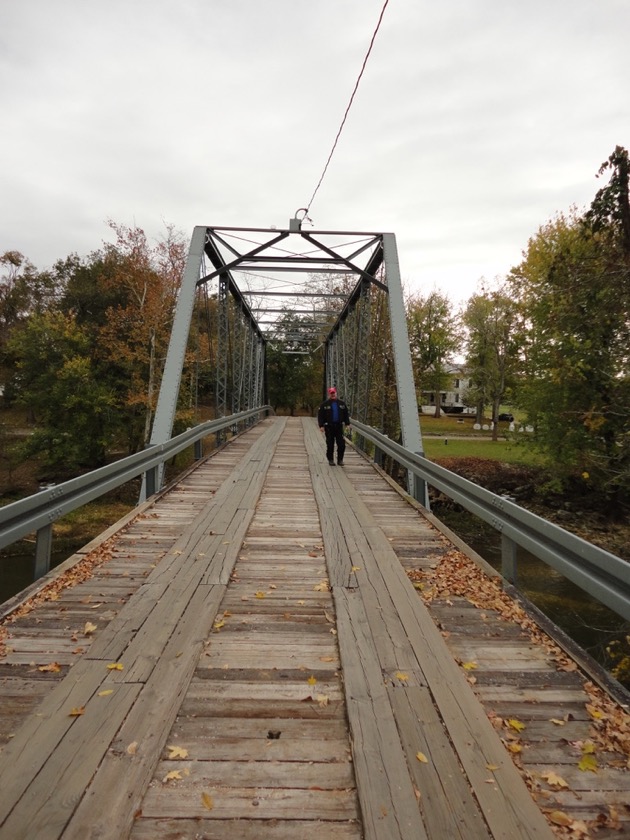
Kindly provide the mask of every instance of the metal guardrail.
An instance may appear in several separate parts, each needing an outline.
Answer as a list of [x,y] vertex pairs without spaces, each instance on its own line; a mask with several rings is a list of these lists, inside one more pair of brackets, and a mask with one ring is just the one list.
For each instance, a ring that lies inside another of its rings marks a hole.
[[590,543],[501,496],[495,494],[404,448],[376,430],[353,419],[352,428],[375,445],[374,461],[380,463],[383,452],[390,456],[419,480],[433,486],[497,530],[502,536],[502,574],[510,583],[517,584],[516,547],[520,546],[547,564],[624,618],[630,621],[630,563]]
[[136,477],[144,473],[146,480],[146,496],[153,495],[157,488],[157,474],[159,466],[184,449],[194,445],[196,459],[201,457],[201,440],[210,434],[216,433],[263,413],[267,414],[273,411],[270,405],[261,407],[207,422],[194,427],[162,444],[157,444],[84,475],[39,492],[0,508],[0,550],[33,532],[37,534],[35,553],[34,579],[38,579],[49,570],[53,523],[68,513]]

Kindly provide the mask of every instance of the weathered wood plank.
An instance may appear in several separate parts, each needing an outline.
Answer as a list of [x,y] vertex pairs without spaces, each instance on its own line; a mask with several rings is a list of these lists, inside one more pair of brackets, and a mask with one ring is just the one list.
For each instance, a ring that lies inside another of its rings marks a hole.
[[158,837],[162,840],[181,840],[187,838],[202,837],[206,840],[273,840],[362,840],[362,833],[359,823],[355,821],[336,822],[329,820],[295,820],[223,819],[218,821],[207,819],[149,819],[143,816],[135,822],[131,835],[131,840],[154,840]]

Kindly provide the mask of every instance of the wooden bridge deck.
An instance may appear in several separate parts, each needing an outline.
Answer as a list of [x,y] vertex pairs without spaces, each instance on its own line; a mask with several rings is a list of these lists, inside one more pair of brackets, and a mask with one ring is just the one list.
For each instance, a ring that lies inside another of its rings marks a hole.
[[[5,617],[0,673],[0,838],[185,838],[361,839],[611,837],[630,837],[628,746],[628,715],[589,683],[549,640],[534,641],[525,616],[486,581],[430,523],[357,454],[349,450],[344,469],[328,467],[315,421],[278,418],[266,421],[230,443],[85,554],[81,563],[69,562]],[[407,572],[429,590],[427,602],[412,585]],[[468,598],[457,592],[464,575]]]

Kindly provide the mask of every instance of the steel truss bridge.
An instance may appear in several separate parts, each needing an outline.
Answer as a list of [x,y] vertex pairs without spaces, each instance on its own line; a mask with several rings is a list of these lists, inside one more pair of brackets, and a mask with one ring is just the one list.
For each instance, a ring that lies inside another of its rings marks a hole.
[[[399,427],[403,446],[412,453],[423,454],[395,234],[303,230],[301,219],[292,218],[287,230],[199,226],[194,229],[178,301],[150,443],[159,445],[171,439],[181,376],[198,289],[217,300],[216,417],[222,417],[260,407],[265,403],[265,362],[267,346],[279,347],[284,353],[307,354],[324,347],[325,387],[335,385],[348,404],[352,418],[369,424],[371,374],[370,357],[375,306],[386,311],[389,330],[385,345],[391,348],[391,358],[382,361],[393,366]],[[426,504],[426,487],[409,476],[412,493]]]

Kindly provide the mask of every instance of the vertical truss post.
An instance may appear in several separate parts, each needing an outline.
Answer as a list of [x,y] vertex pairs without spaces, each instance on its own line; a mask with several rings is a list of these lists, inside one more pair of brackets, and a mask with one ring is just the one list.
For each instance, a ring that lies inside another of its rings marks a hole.
[[361,284],[358,318],[356,362],[356,398],[355,415],[360,422],[367,423],[368,418],[369,368],[369,351],[371,320],[371,300],[370,296],[371,286],[369,281],[363,280]]
[[234,311],[233,349],[231,361],[233,375],[232,406],[232,413],[236,414],[243,410],[243,396],[245,377],[243,367],[245,355],[243,346],[246,340],[246,327],[242,313],[238,307]]
[[[194,306],[197,284],[199,279],[206,238],[206,227],[196,226],[193,232],[178,298],[155,414],[150,441],[151,445],[163,443],[171,438],[176,411],[182,372]],[[161,486],[163,469],[161,465],[156,482],[156,491]],[[146,499],[146,484],[143,480],[139,501]]]
[[[216,408],[216,418],[227,416],[228,361],[229,345],[228,280],[226,275],[219,276],[217,308],[217,347],[215,404]],[[217,443],[223,439],[224,432],[219,432],[217,436]]]
[[[417,400],[411,358],[395,234],[387,233],[383,235],[383,248],[390,317],[390,325],[394,359],[403,446],[419,455],[424,455],[419,422]],[[428,489],[425,481],[415,478],[411,472],[408,476],[409,493],[428,509],[429,508]]]

